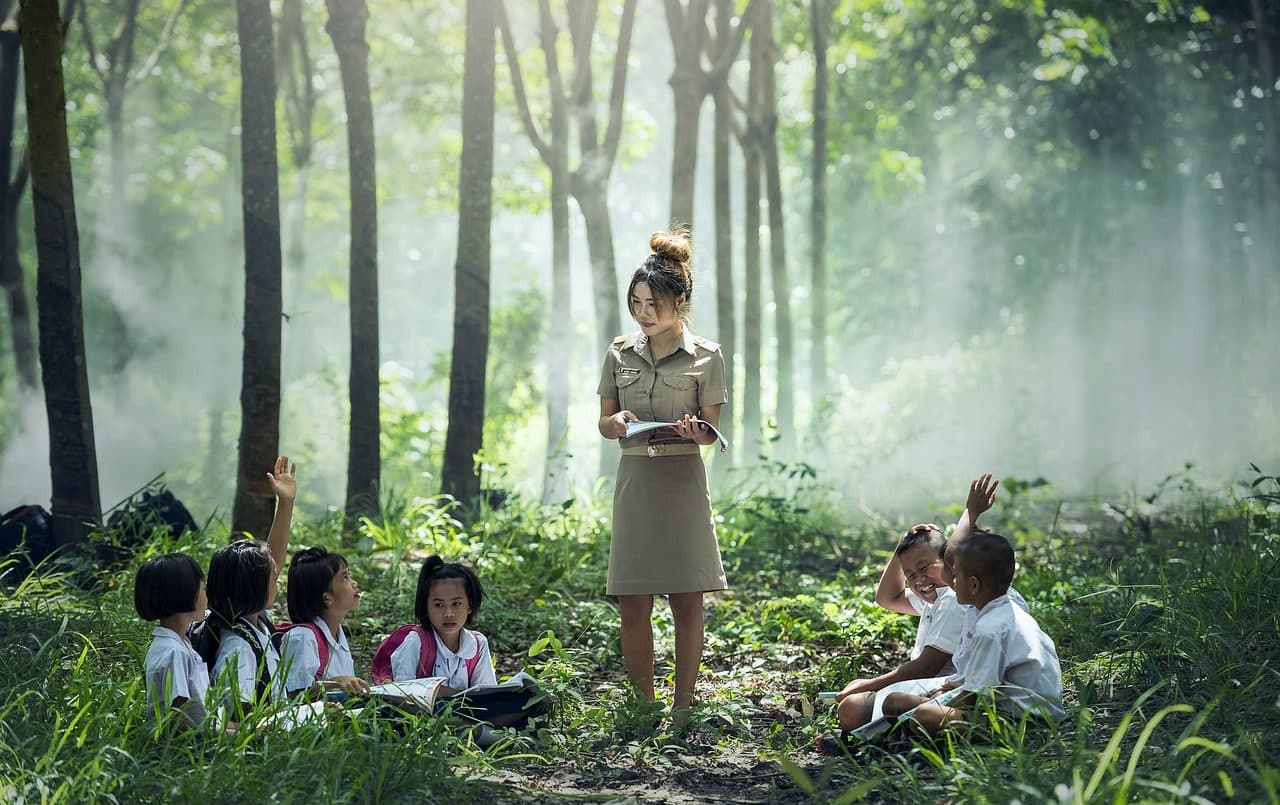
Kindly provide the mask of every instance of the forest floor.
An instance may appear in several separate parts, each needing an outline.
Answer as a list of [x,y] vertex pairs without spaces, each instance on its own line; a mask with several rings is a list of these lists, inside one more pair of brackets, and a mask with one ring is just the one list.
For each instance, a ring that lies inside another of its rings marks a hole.
[[[358,666],[365,666],[379,638],[412,613],[417,567],[424,552],[463,557],[477,568],[488,593],[474,626],[489,636],[501,678],[523,667],[536,675],[556,706],[537,728],[479,751],[446,720],[422,719],[412,729],[333,723],[289,733],[242,730],[193,742],[162,737],[149,725],[138,669],[151,633],[132,611],[132,576],[139,560],[108,571],[65,565],[0,587],[0,800],[21,803],[115,799],[261,801],[269,779],[272,799],[342,801],[902,802],[1258,801],[1280,803],[1280,481],[1264,475],[1251,494],[1209,494],[1188,485],[1178,497],[1076,503],[1011,491],[992,514],[992,524],[1016,544],[1020,564],[1015,583],[1059,649],[1068,717],[1061,726],[995,725],[988,736],[931,742],[896,736],[844,758],[817,754],[814,738],[835,725],[829,703],[817,703],[817,693],[887,669],[905,658],[917,625],[873,604],[874,584],[904,521],[850,529],[804,494],[756,495],[721,507],[718,529],[732,589],[707,596],[707,648],[690,729],[675,735],[666,711],[636,702],[622,673],[616,604],[601,595],[607,561],[607,519],[599,508],[510,506],[463,525],[426,502],[366,525],[361,539],[343,541],[334,523],[296,523],[293,544],[341,545],[366,596],[346,625]],[[670,613],[661,601],[654,608],[659,700],[670,704],[672,629]],[[205,563],[226,533],[156,541],[146,554],[182,549]],[[939,506],[932,519],[953,517],[957,510]]]

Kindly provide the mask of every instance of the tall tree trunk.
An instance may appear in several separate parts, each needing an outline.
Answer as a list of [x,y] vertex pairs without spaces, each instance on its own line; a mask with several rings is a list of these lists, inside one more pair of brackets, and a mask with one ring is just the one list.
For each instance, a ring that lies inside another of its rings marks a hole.
[[469,505],[477,498],[480,480],[475,468],[475,456],[482,448],[485,405],[485,386],[489,332],[490,255],[495,101],[495,58],[494,33],[498,17],[497,0],[470,0],[466,6],[466,43],[462,128],[463,147],[460,162],[458,252],[455,267],[455,303],[446,442],[441,476],[442,491]]
[[236,0],[240,49],[242,146],[241,151],[243,230],[245,255],[244,334],[238,471],[232,521],[232,533],[249,533],[264,539],[269,530],[274,510],[274,499],[266,474],[278,453],[279,439],[281,329],[282,309],[278,162],[276,146],[276,77],[271,9],[268,0]]
[[762,349],[763,303],[762,299],[760,214],[761,192],[761,160],[755,142],[744,143],[744,203],[745,223],[744,246],[744,308],[743,312],[744,348],[744,385],[741,407],[743,422],[743,436],[748,455],[753,459],[762,454],[763,442],[762,394]]
[[28,389],[36,389],[36,350],[24,272],[20,262],[17,214],[27,175],[25,155],[16,178],[12,170],[21,42],[16,17],[9,17],[6,8],[4,21],[0,28],[0,287],[6,296],[17,375],[22,386]]
[[376,167],[374,125],[368,69],[368,48],[364,34],[369,14],[365,0],[326,0],[330,17],[326,29],[332,39],[339,59],[348,123],[349,191],[351,200],[350,275],[350,414],[347,499],[346,510],[348,517],[376,514],[379,507],[380,462],[378,289]]
[[718,50],[717,57],[710,70],[703,66],[703,55],[706,44],[708,0],[688,0],[687,5],[681,0],[663,0],[675,64],[669,82],[673,92],[674,124],[670,207],[672,223],[692,224],[696,178],[697,153],[700,111],[703,101],[719,75],[727,72],[739,49],[746,26],[745,21],[750,18],[757,0],[750,0],[738,25]]
[[815,431],[819,426],[819,413],[827,391],[826,310],[826,239],[827,235],[826,180],[828,112],[827,32],[830,13],[826,0],[810,0],[810,24],[815,58],[813,104],[813,130],[811,220],[811,306],[810,393],[814,408],[812,420]]
[[62,64],[64,27],[56,0],[26,0],[19,15],[25,74],[32,191],[38,256],[37,285],[41,370],[49,429],[53,526],[56,543],[65,544],[84,538],[87,524],[102,523],[91,402],[87,374],[81,299],[81,266],[65,108],[66,104]]
[[[303,15],[303,0],[283,0],[280,9],[280,21],[277,33],[277,61],[290,146],[289,152],[296,171],[293,190],[283,209],[285,278],[292,280],[285,284],[283,303],[287,324],[289,314],[297,310],[306,272],[307,250],[307,199],[313,144],[313,126],[316,98],[306,25]],[[299,376],[303,369],[311,344],[301,337],[296,337],[286,328],[283,340],[283,382],[287,387],[289,378]]]
[[784,456],[791,453],[795,444],[794,408],[793,331],[790,300],[790,290],[777,138],[777,111],[775,69],[777,58],[777,46],[774,38],[771,2],[760,3],[760,15],[756,17],[752,41],[753,52],[759,42],[762,74],[763,127],[761,132],[769,214],[771,281],[775,306],[775,332],[777,343],[777,424],[780,449]]
[[[614,58],[606,128],[602,139],[597,121],[592,59],[592,47],[599,6],[594,0],[571,0],[568,6],[569,23],[575,63],[571,109],[578,128],[579,166],[570,173],[570,191],[578,203],[586,233],[597,327],[597,344],[605,345],[621,331],[615,251],[608,201],[609,180],[620,140],[629,56],[638,0],[624,0]],[[612,476],[616,462],[612,448],[601,443],[599,476]]]
[[[730,151],[732,143],[732,101],[727,72],[719,77],[712,90],[714,106],[714,177],[717,329],[716,338],[723,346],[726,392],[730,403],[722,407],[720,415],[720,429],[732,438],[734,408],[738,403],[734,394],[735,365],[734,358],[737,342],[732,250],[732,215],[730,165]],[[729,43],[733,0],[716,0],[716,46],[718,55]],[[720,474],[732,464],[733,452],[719,455],[714,465]]]

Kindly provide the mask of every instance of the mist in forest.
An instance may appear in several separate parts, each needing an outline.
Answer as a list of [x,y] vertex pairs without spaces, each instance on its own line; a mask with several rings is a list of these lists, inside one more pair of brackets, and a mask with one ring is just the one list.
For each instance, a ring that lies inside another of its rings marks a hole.
[[[1063,200],[1033,230],[975,222],[974,199],[992,193],[1014,210],[1043,203],[1017,130],[990,135],[973,123],[980,110],[952,107],[937,159],[908,187],[877,194],[861,160],[833,159],[829,168],[830,398],[818,401],[808,393],[809,304],[808,145],[783,156],[792,307],[796,328],[796,392],[800,447],[795,455],[750,456],[734,432],[733,471],[713,485],[713,494],[795,486],[784,474],[799,461],[810,464],[850,517],[959,502],[970,478],[985,470],[1006,478],[1045,478],[1063,495],[1087,497],[1151,491],[1159,480],[1191,463],[1192,477],[1215,488],[1248,476],[1251,460],[1270,473],[1280,469],[1280,373],[1275,372],[1275,322],[1280,314],[1280,270],[1264,261],[1249,189],[1221,184],[1226,159],[1213,142],[1185,144],[1184,186],[1142,190],[1098,160],[1054,190]],[[181,240],[173,223],[135,215],[126,234],[97,232],[108,205],[105,154],[85,151],[76,160],[94,424],[103,506],[109,506],[160,474],[201,520],[215,512],[229,521],[239,426],[243,263],[235,150],[163,143],[159,127],[132,128],[130,176],[137,200],[161,191],[155,154],[176,158],[204,193]],[[495,196],[492,297],[496,328],[489,359],[500,377],[489,402],[503,411],[486,440],[486,483],[538,496],[544,457],[543,356],[548,343],[571,367],[571,467],[577,495],[601,491],[599,450],[617,451],[596,433],[596,385],[606,345],[596,342],[586,245],[578,208],[571,203],[573,298],[550,299],[551,235],[544,174],[511,109],[502,107],[508,76],[500,58]],[[380,188],[379,239],[384,485],[402,498],[436,493],[444,435],[457,209],[427,186],[431,172],[457,172],[450,155],[421,159],[402,89],[375,83]],[[305,225],[296,228],[295,172],[280,155],[285,261],[281,450],[299,461],[300,503],[312,513],[341,505],[345,481],[347,382],[345,141],[339,128],[319,137],[309,174]],[[610,190],[620,311],[626,279],[645,255],[649,232],[667,226],[671,149],[670,46],[661,14],[638,19],[627,92],[627,126]],[[0,506],[49,501],[48,439],[42,399],[7,383],[0,409]],[[703,108],[695,219],[694,332],[716,340],[710,101]],[[783,125],[802,130],[809,102],[806,78],[798,67],[779,79]],[[765,309],[764,418],[770,419],[778,382],[772,311]],[[732,157],[738,308],[742,297],[742,159]],[[142,91],[129,103],[137,119],[161,119],[172,98]],[[1090,211],[1107,182],[1125,193],[1122,220]],[[442,115],[422,127],[441,140],[458,136],[457,116]],[[328,65],[321,102],[341,109],[334,65]],[[742,391],[741,342],[732,348]],[[763,285],[771,297],[766,240]]]

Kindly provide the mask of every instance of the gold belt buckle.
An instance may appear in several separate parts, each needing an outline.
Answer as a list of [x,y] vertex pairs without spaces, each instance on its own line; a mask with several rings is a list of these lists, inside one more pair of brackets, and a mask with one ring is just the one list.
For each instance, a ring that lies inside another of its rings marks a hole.
[[647,448],[647,454],[649,458],[665,455],[665,445],[649,445]]

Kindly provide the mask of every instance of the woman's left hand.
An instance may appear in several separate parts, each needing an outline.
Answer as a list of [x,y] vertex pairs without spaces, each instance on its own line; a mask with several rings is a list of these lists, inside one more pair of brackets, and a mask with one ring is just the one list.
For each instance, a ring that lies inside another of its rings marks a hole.
[[690,415],[686,414],[675,422],[674,428],[682,438],[689,439],[701,445],[707,445],[715,441],[714,432],[703,422]]

